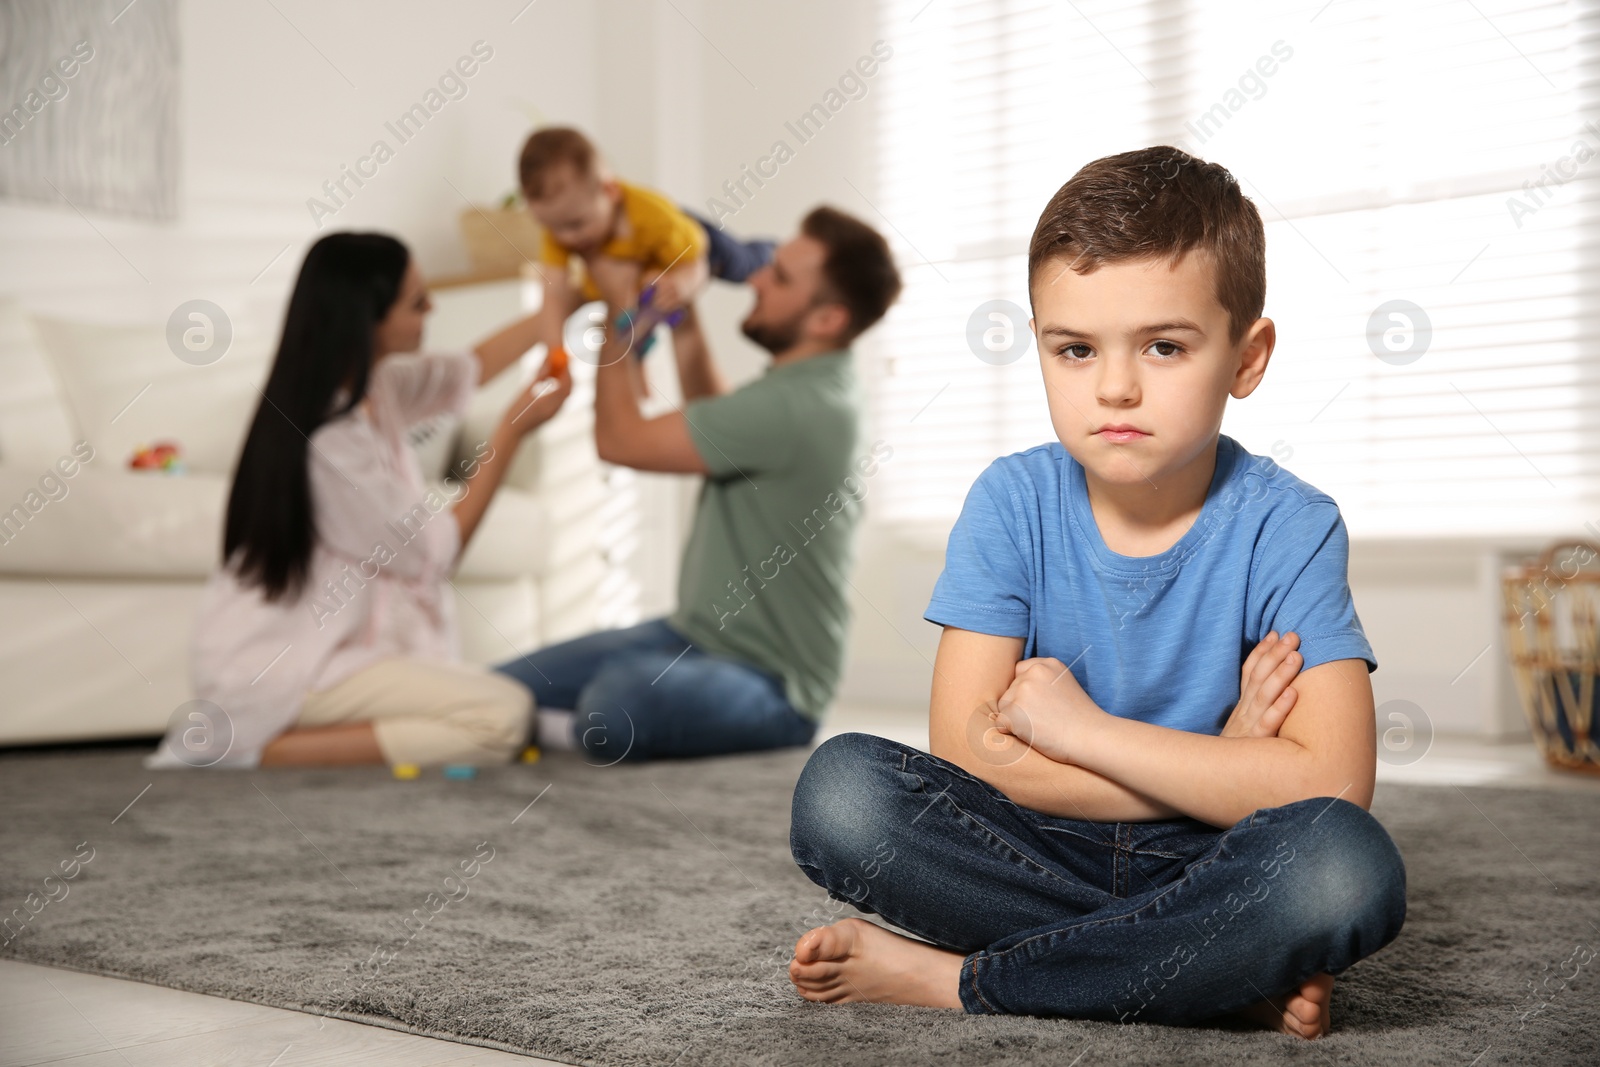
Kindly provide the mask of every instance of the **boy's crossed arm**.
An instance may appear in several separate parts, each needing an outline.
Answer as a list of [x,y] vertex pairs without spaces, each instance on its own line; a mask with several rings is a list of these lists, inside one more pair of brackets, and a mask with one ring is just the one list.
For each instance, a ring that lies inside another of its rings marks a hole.
[[1023,641],[947,628],[941,640],[935,671],[930,723],[930,750],[1001,790],[1013,801],[1053,816],[1101,821],[1145,821],[1186,815],[1223,828],[1257,810],[1315,796],[1340,796],[1363,807],[1370,805],[1375,767],[1372,694],[1365,665],[1361,660],[1337,660],[1297,674],[1289,643],[1262,642],[1243,665],[1240,701],[1219,737],[1118,718],[1095,705],[1063,664],[1050,658],[1019,662]]

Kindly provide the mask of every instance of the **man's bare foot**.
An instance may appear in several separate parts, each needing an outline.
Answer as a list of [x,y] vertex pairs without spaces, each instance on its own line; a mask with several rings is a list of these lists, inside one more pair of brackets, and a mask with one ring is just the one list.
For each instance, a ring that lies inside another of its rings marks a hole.
[[1292,993],[1262,1001],[1237,1013],[1241,1017],[1286,1034],[1311,1039],[1325,1035],[1330,1029],[1330,1007],[1333,978],[1325,973],[1319,973],[1303,983],[1299,989]]
[[963,956],[902,936],[857,918],[848,919],[809,931],[798,939],[788,973],[802,998],[827,1003],[872,1002],[963,1009],[958,990]]

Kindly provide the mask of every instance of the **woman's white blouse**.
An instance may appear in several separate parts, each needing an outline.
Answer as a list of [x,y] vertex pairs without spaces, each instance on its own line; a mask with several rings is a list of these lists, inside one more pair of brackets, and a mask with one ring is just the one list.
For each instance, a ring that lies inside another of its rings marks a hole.
[[[365,404],[319,427],[310,437],[309,464],[315,535],[307,582],[299,592],[269,603],[259,588],[241,584],[227,565],[217,569],[206,586],[192,642],[191,669],[195,696],[221,710],[198,709],[206,719],[175,721],[157,752],[146,760],[147,767],[258,765],[263,747],[295,723],[307,693],[332,687],[379,660],[403,657],[455,661],[460,654],[447,576],[461,548],[451,498],[427,486],[405,436],[410,425],[444,412],[463,413],[478,382],[478,361],[470,353],[390,355],[373,366]],[[225,734],[229,740],[220,758],[218,740]]]

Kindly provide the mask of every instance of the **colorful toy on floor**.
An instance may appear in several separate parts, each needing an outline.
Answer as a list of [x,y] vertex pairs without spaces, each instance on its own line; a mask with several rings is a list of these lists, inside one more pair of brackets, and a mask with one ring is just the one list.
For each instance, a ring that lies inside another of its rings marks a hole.
[[392,774],[396,779],[407,780],[412,780],[420,777],[421,770],[419,766],[415,764],[405,763],[397,764],[392,767]]
[[526,764],[530,764],[538,762],[542,754],[538,746],[530,745],[522,750],[520,757],[520,761]]
[[557,346],[550,351],[548,359],[550,373],[558,378],[566,373],[569,363],[569,355],[564,347]]
[[443,774],[446,779],[457,780],[471,780],[477,776],[477,767],[470,765],[453,764],[443,766]]
[[173,442],[158,442],[153,445],[140,447],[136,449],[128,464],[130,469],[141,470],[157,470],[171,474],[182,474],[185,468],[180,446]]

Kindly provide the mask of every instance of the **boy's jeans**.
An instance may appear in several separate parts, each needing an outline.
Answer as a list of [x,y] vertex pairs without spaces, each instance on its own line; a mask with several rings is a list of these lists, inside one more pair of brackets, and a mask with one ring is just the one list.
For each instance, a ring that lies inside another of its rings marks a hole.
[[792,813],[791,852],[805,873],[831,894],[937,945],[965,954],[958,991],[967,1012],[1048,1015],[1107,1020],[1186,1023],[1227,1013],[1294,989],[1319,971],[1336,975],[1395,939],[1405,914],[1405,873],[1400,854],[1381,825],[1361,807],[1338,798],[1317,798],[1258,811],[1224,831],[1190,819],[1141,823],[1103,823],[1051,817],[1023,807],[946,761],[898,743],[861,733],[832,737],[815,751],[797,783]]
[[776,243],[769,239],[740,239],[720,228],[714,223],[689,208],[681,209],[700,224],[706,233],[708,243],[707,252],[708,271],[712,277],[736,283],[746,282],[750,275],[772,260]]
[[809,744],[818,725],[791,707],[781,679],[746,663],[704,653],[667,625],[666,619],[656,619],[628,628],[597,632],[526,654],[495,668],[528,686],[538,706],[575,710],[574,739],[592,762],[602,764],[662,757],[693,757]]

